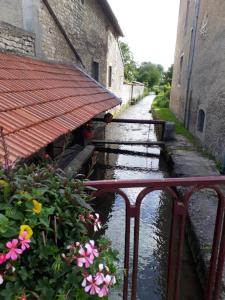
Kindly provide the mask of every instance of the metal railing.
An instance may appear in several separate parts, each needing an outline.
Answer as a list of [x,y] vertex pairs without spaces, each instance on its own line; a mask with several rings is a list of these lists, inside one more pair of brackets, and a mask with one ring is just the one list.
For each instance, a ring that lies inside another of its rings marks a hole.
[[[124,269],[126,270],[124,277],[123,294],[123,300],[128,299],[128,290],[130,251],[130,242],[131,220],[134,219],[134,241],[133,264],[133,268],[131,290],[131,299],[135,300],[137,292],[137,280],[138,266],[139,244],[140,215],[141,205],[144,198],[150,193],[157,190],[163,191],[169,194],[172,200],[172,219],[170,233],[167,279],[167,283],[166,300],[178,300],[180,292],[180,282],[183,250],[185,234],[185,227],[188,210],[188,204],[192,195],[196,192],[205,188],[214,190],[218,199],[217,214],[216,218],[208,276],[204,299],[209,300],[216,300],[219,298],[225,255],[225,224],[224,220],[225,208],[225,198],[219,186],[225,184],[225,177],[194,177],[190,178],[174,178],[154,180],[117,180],[90,181],[85,183],[86,186],[90,186],[95,188],[94,196],[97,197],[108,192],[113,192],[118,194],[125,200],[126,213]],[[123,188],[136,188],[143,187],[143,189],[137,196],[135,204],[131,203]],[[187,188],[182,196],[179,195],[176,188],[186,186]],[[178,242],[177,246],[175,243],[176,239]]]

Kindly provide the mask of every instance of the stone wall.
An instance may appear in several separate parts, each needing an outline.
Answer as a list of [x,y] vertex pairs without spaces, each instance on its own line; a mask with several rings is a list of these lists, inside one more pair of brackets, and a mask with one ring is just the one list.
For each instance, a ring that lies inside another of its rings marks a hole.
[[35,31],[38,31],[40,34],[40,57],[53,60],[60,61],[67,63],[78,63],[77,59],[75,55],[69,46],[54,20],[47,9],[47,8],[42,1],[39,6],[38,19],[39,17],[38,23],[35,28]]
[[[108,89],[117,95],[118,97],[122,97],[123,84],[124,78],[124,68],[121,51],[119,46],[118,41],[112,33],[113,32],[109,31],[108,36],[108,44],[107,65],[107,85]],[[111,86],[109,86],[109,74],[110,66],[112,71]]]
[[[190,0],[190,5],[189,20],[186,32],[189,32],[189,36],[184,34],[185,20],[186,11],[185,4],[186,1],[182,0],[180,12],[175,60],[173,82],[171,97],[171,108],[186,126],[213,155],[222,162],[225,152],[225,121],[224,117],[225,113],[225,39],[225,3],[223,0],[213,1],[200,0],[200,5],[197,23],[192,21],[196,13],[194,4],[195,0]],[[189,59],[192,47],[191,34],[192,29],[196,31],[196,36],[194,40],[193,59],[193,65],[188,64]],[[184,63],[181,78],[182,78],[180,86],[178,85],[180,57],[182,52],[184,55]],[[200,113],[204,114],[204,121],[200,123]]]
[[0,21],[2,21],[18,27],[23,28],[23,17],[22,4],[22,0],[0,0]]
[[23,54],[34,56],[35,54],[35,38],[34,34],[31,33],[18,28],[7,23],[3,22],[0,21],[0,49],[2,50]]
[[[37,57],[70,63],[74,63],[85,67],[85,71],[90,75],[93,75],[93,63],[99,67],[99,82],[103,85],[107,87],[118,96],[121,96],[121,90],[123,82],[123,63],[122,58],[118,44],[118,36],[107,15],[98,0],[47,0],[52,9],[56,17],[61,24],[77,54],[81,57],[82,63],[79,60],[60,29],[56,21],[45,5],[43,0],[0,0],[1,7],[4,9],[0,11],[0,20],[4,18],[4,11],[6,20],[11,24],[18,26],[24,29],[35,33],[36,37],[35,49]],[[112,85],[109,87],[109,67],[112,66]],[[16,3],[16,11],[15,8],[15,1]]]

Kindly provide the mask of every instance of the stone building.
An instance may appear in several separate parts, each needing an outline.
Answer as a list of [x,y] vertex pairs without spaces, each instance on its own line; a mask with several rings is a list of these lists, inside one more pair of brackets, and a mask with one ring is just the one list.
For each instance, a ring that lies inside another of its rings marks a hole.
[[[122,57],[118,43],[118,38],[123,35],[122,31],[115,16],[106,0],[15,0],[0,0],[0,19],[1,23],[0,28],[0,48],[23,53],[32,54],[40,58],[69,63],[75,63],[85,70],[91,76],[117,95],[120,96],[122,90],[123,80],[123,62]],[[30,39],[35,39],[35,49],[28,48]],[[19,46],[15,43],[19,41]]]
[[215,1],[211,0],[181,0],[178,26],[173,78],[172,87],[170,108],[184,124],[199,140],[216,158],[222,161],[225,153],[225,54],[225,2],[222,0]]

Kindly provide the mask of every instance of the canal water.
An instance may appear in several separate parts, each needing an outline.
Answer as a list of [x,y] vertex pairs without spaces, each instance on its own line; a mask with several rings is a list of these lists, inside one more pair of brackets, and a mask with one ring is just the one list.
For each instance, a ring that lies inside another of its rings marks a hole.
[[[165,300],[168,246],[168,240],[171,217],[171,199],[163,192],[157,191],[146,196],[142,204],[140,226],[139,264],[138,271],[138,286],[137,299],[144,300]],[[148,179],[165,178],[170,176],[168,168],[160,153],[160,148],[150,148],[143,146],[114,146],[110,145],[110,147],[118,147],[122,150],[127,150],[144,153],[141,155],[132,155],[105,153],[105,163],[98,164],[94,175],[96,179]],[[125,217],[125,207],[123,199],[117,194],[108,194],[96,201],[96,210],[100,213],[104,227],[103,233],[112,240],[112,246],[119,251],[119,258],[118,267],[122,278],[123,272]],[[106,130],[106,139],[111,140],[132,141],[140,141],[157,140],[154,125],[111,123]],[[180,300],[201,300],[202,296],[199,282],[195,272],[194,264],[188,247],[186,243],[183,258],[182,280]],[[120,118],[147,119],[153,119],[149,111],[155,95],[149,95],[135,105],[131,106],[118,117]],[[138,194],[142,190],[139,188],[124,189],[128,196],[131,202],[134,202]],[[122,299],[121,288],[113,292],[110,299]],[[154,157],[149,157],[149,154],[154,154]],[[132,254],[133,245],[131,245],[131,252]],[[132,241],[133,235],[130,236]]]

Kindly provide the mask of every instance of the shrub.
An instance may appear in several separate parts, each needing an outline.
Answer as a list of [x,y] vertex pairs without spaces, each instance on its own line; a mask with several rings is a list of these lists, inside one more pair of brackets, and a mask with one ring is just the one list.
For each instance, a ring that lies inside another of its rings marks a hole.
[[91,195],[85,188],[83,182],[72,177],[68,177],[59,169],[55,169],[52,165],[43,163],[38,165],[19,165],[15,167],[6,159],[0,170],[0,285],[0,298],[5,300],[20,299],[38,299],[42,300],[57,299],[96,299],[101,296],[106,300],[109,290],[116,282],[114,262],[117,258],[117,252],[112,250],[109,240],[97,237],[94,242],[95,232],[101,227],[98,214],[95,214],[88,203],[91,199]]
[[170,96],[171,86],[168,84],[163,86],[161,92],[159,92],[159,93],[154,100],[153,105],[153,107],[164,108],[168,108],[169,106]]

